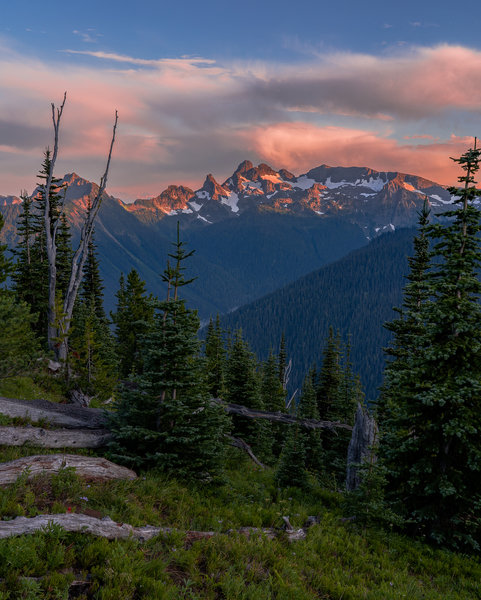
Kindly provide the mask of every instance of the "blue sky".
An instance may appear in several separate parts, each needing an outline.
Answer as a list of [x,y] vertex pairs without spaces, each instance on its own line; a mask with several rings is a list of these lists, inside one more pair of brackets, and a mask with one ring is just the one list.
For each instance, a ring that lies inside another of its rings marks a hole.
[[17,0],[3,5],[0,32],[13,40],[22,48],[46,58],[65,49],[81,50],[88,46],[147,59],[163,57],[206,56],[217,59],[249,59],[295,61],[310,53],[338,50],[379,54],[393,47],[409,45],[461,44],[472,47],[480,47],[479,27],[481,8],[478,2],[464,2],[459,12],[452,3],[414,1],[394,2],[385,1],[356,2],[350,1],[324,2],[305,0],[290,2],[285,0],[257,2],[250,0],[239,2],[214,1],[200,2],[161,2],[155,1],[119,2],[86,0],[80,3],[48,1]]
[[0,32],[0,194],[18,193],[21,188],[30,188],[43,149],[50,141],[49,104],[60,100],[66,88],[69,95],[63,126],[64,149],[58,168],[95,179],[115,108],[120,112],[119,142],[111,179],[113,191],[126,198],[158,194],[169,182],[199,186],[208,170],[222,181],[244,158],[271,163],[276,168],[286,167],[298,173],[321,163],[370,166],[377,169],[406,170],[448,183],[454,179],[448,156],[462,150],[469,136],[480,134],[481,55],[480,44],[481,4],[469,1],[459,7],[437,2],[286,2],[171,2],[69,2],[19,0],[3,5]]

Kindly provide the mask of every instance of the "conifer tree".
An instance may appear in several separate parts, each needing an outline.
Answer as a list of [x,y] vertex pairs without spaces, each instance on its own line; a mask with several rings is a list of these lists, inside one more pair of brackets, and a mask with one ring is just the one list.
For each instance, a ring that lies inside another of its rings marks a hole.
[[[448,188],[457,207],[444,215],[449,220],[429,226],[428,234],[433,243],[433,261],[425,301],[421,301],[418,320],[416,306],[412,307],[413,329],[398,335],[394,364],[389,367],[385,393],[388,399],[383,408],[382,434],[380,452],[388,471],[387,497],[409,524],[410,530],[438,543],[460,549],[479,549],[481,542],[481,443],[479,433],[481,428],[481,288],[478,273],[481,266],[481,251],[479,246],[480,214],[474,202],[481,193],[475,186],[474,175],[479,168],[480,152],[475,146],[456,160],[465,172],[458,180],[465,186]],[[409,369],[411,373],[406,393],[402,387]],[[405,301],[412,304],[409,295]],[[415,283],[414,275],[409,285]]]
[[[7,249],[7,245],[0,244],[0,285],[5,282],[12,268],[11,261],[5,256],[5,252]],[[0,232],[3,227],[4,223],[4,219],[2,214],[0,212]]]
[[[17,228],[20,239],[16,253],[17,260],[13,276],[14,288],[19,298],[27,302],[33,312],[39,314],[35,330],[46,341],[48,324],[49,271],[46,248],[45,224],[44,220],[45,200],[42,188],[38,192],[33,198],[29,198],[26,193],[22,193],[22,211],[18,219]],[[70,229],[65,215],[61,210],[63,199],[64,189],[59,178],[53,178],[50,196],[50,214],[52,231],[56,224],[60,219],[57,235],[57,254],[56,258],[57,274],[57,283],[56,290],[62,299],[66,291],[70,274],[70,266],[72,254]],[[47,179],[51,164],[51,152],[47,149],[45,153],[44,160],[38,177],[41,183]]]
[[337,403],[341,394],[342,379],[341,360],[341,352],[339,335],[334,336],[334,331],[331,325],[329,329],[329,334],[322,353],[322,362],[316,385],[316,391],[319,415],[320,419],[327,419],[332,405]]
[[[226,380],[226,391],[225,398],[228,403],[241,404],[250,408],[263,410],[264,406],[260,392],[260,380],[256,369],[257,362],[247,343],[242,336],[242,332],[239,330],[235,332],[230,354],[227,361]],[[250,445],[259,456],[265,461],[269,461],[272,457],[272,429],[270,423],[262,420],[251,419],[235,415],[233,419],[233,435],[240,438]]]
[[[321,433],[318,428],[313,430],[306,430],[301,432],[304,438],[305,458],[304,467],[313,474],[317,476],[325,470],[325,462],[323,456]],[[313,382],[313,374],[312,370],[305,378],[298,407],[298,413],[299,417],[307,419],[319,420],[319,415],[316,394]]]
[[103,306],[103,293],[104,287],[100,274],[99,265],[93,235],[89,244],[87,258],[84,268],[84,275],[74,314],[74,321],[69,340],[73,357],[71,361],[76,377],[72,384],[75,388],[90,396],[95,396],[101,399],[108,398],[112,393],[116,383],[117,373],[117,359],[115,351],[115,344]]
[[115,326],[114,333],[116,341],[120,377],[126,377],[133,373],[143,373],[143,361],[141,349],[141,339],[146,335],[153,323],[154,317],[154,299],[152,295],[146,293],[145,283],[140,277],[136,270],[132,269],[125,280],[122,273],[119,284],[119,289],[116,295],[117,299],[117,309],[115,313],[111,313],[112,320]]
[[[357,404],[363,398],[358,378],[354,376],[350,359],[350,341],[343,352],[341,340],[339,334],[335,335],[331,326],[328,335],[323,352],[323,361],[317,377],[316,393],[319,418],[353,425]],[[333,477],[339,487],[345,479],[347,454],[350,437],[348,429],[338,431],[325,431],[322,436],[323,458],[326,474]]]
[[309,480],[306,468],[306,449],[304,445],[304,437],[298,425],[289,428],[281,453],[275,475],[276,484],[281,488],[294,487],[305,489],[309,486]]
[[208,326],[204,346],[204,351],[206,362],[207,383],[210,394],[215,398],[224,397],[225,385],[226,351],[224,347],[223,339],[223,335],[220,323],[220,318],[217,314],[215,325],[211,317]]
[[142,351],[144,369],[142,374],[131,379],[137,387],[125,386],[111,421],[114,440],[111,446],[111,454],[115,459],[142,467],[154,467],[190,478],[207,480],[221,473],[225,443],[226,416],[222,408],[211,403],[204,376],[204,366],[197,334],[199,322],[196,312],[186,308],[184,300],[179,298],[179,290],[191,281],[185,278],[183,263],[193,252],[186,252],[177,231],[177,240],[174,244],[174,252],[168,256],[173,260],[173,266],[168,265],[162,276],[167,285],[167,298],[158,304],[153,325],[143,340]]
[[[32,324],[34,320],[26,303],[18,300],[12,291],[0,286],[0,320],[1,325],[0,332],[0,379],[19,373],[28,366],[35,357],[37,348],[37,341],[32,330]],[[0,285],[3,285],[12,268],[11,261],[5,256],[6,246],[0,243]],[[3,217],[0,213],[0,230],[2,229],[4,221]]]
[[[261,371],[261,398],[265,410],[272,412],[286,412],[285,391],[279,379],[278,366],[278,361],[271,348],[267,359],[262,366]],[[284,440],[285,434],[285,426],[278,423],[271,423],[271,433],[273,440],[273,453],[276,458],[280,454]]]
[[278,363],[278,374],[279,380],[282,386],[285,387],[285,380],[287,365],[287,352],[286,345],[285,334],[283,331],[281,338],[279,350]]
[[411,396],[417,385],[416,375],[413,369],[413,365],[422,353],[422,348],[425,331],[425,325],[423,313],[425,305],[429,298],[429,272],[431,265],[428,233],[430,210],[426,199],[423,208],[418,214],[418,232],[413,241],[414,255],[408,258],[409,273],[406,277],[407,282],[403,291],[403,305],[399,308],[395,307],[394,311],[398,314],[398,318],[384,326],[393,333],[391,345],[384,350],[389,359],[386,363],[384,378],[384,383],[378,403],[378,416],[381,420],[387,403],[392,401],[393,405],[390,410],[401,407],[405,399]]

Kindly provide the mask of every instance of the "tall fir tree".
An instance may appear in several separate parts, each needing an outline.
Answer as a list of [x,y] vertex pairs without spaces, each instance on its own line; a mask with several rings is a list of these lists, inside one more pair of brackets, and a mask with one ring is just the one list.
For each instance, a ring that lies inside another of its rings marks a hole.
[[[324,346],[322,363],[318,373],[315,387],[316,393],[319,418],[331,421],[337,421],[352,425],[354,421],[357,403],[363,399],[359,380],[353,373],[350,358],[350,340],[344,349],[339,333],[334,335],[334,329],[330,327],[329,334]],[[338,487],[342,486],[345,479],[347,463],[347,453],[350,437],[349,430],[331,431],[327,430],[322,433],[323,457],[325,468],[325,473]]]
[[[257,362],[247,343],[242,336],[241,330],[235,332],[233,342],[227,362],[226,377],[226,391],[225,398],[227,402],[246,406],[253,409],[263,410],[264,406],[260,391],[260,380],[257,371]],[[251,446],[258,455],[266,462],[272,461],[272,427],[268,421],[251,419],[235,415],[233,419],[233,435],[239,437]]]
[[[440,544],[459,549],[479,550],[481,543],[481,443],[479,435],[481,424],[481,287],[478,275],[481,264],[481,252],[479,244],[480,213],[474,202],[481,194],[475,186],[474,176],[479,167],[480,153],[476,146],[456,160],[465,173],[458,179],[465,186],[448,188],[457,207],[445,214],[448,220],[430,226],[428,232],[433,244],[433,264],[429,277],[428,299],[421,303],[419,323],[407,337],[417,352],[406,353],[403,346],[393,362],[402,364],[398,373],[394,364],[388,370],[387,393],[389,400],[384,408],[380,453],[388,471],[387,497],[409,524],[410,530]],[[407,394],[399,388],[407,368],[412,370]],[[399,393],[400,404],[394,403]]]
[[117,375],[117,359],[115,349],[115,344],[105,312],[103,304],[103,293],[104,287],[100,272],[95,243],[92,235],[88,248],[87,258],[84,268],[84,275],[74,311],[74,319],[69,340],[72,355],[71,362],[77,377],[70,384],[90,396],[95,396],[101,399],[109,398],[115,388]]
[[[308,429],[301,432],[304,438],[305,458],[304,467],[317,477],[325,470],[325,465],[324,454],[322,445],[321,430],[317,429],[312,430]],[[313,380],[313,372],[311,371],[306,377],[303,384],[301,396],[298,406],[298,413],[299,417],[307,419],[319,420],[319,415],[317,403],[316,393]]]
[[306,468],[306,449],[304,444],[305,440],[300,427],[296,425],[290,427],[286,435],[286,437],[275,473],[275,481],[280,488],[297,487],[303,489],[309,488],[309,477]]
[[145,282],[141,278],[136,270],[132,269],[129,273],[126,282],[122,273],[119,284],[119,289],[116,295],[117,299],[117,309],[115,313],[111,313],[111,317],[115,326],[114,330],[119,364],[119,375],[124,378],[135,373],[139,374],[143,372],[143,356],[141,350],[141,341],[151,327],[154,320],[155,304],[153,296],[146,292]]
[[[271,348],[267,360],[262,364],[261,371],[261,387],[260,389],[262,402],[265,410],[273,412],[286,412],[286,393],[279,379],[278,362],[277,358]],[[285,426],[278,423],[271,423],[271,433],[273,440],[273,445],[272,449],[274,456],[278,457],[281,451],[285,435]]]
[[223,334],[220,322],[220,318],[218,314],[214,323],[211,317],[208,326],[204,346],[204,350],[206,365],[207,383],[210,394],[215,398],[224,397],[225,387],[226,351],[224,347]]
[[192,253],[186,252],[177,229],[177,238],[171,258],[174,266],[167,265],[163,278],[167,285],[167,299],[159,303],[153,326],[143,340],[142,349],[144,368],[143,374],[133,378],[137,388],[124,387],[111,422],[114,440],[111,446],[111,455],[118,460],[142,467],[154,467],[189,478],[208,480],[220,474],[222,470],[227,419],[222,408],[211,403],[205,380],[204,362],[200,354],[200,344],[197,336],[199,321],[196,312],[186,308],[184,300],[179,298],[179,290],[190,281],[184,277],[184,262]]
[[316,385],[316,391],[319,415],[320,419],[327,419],[333,405],[337,403],[341,395],[342,379],[340,336],[335,334],[332,325],[329,329],[329,334],[322,352],[322,363],[320,368]]
[[[5,257],[6,245],[0,244],[0,321],[1,325],[0,334],[0,379],[17,374],[27,367],[35,358],[38,345],[32,327],[34,320],[26,303],[17,299],[14,293],[3,286],[12,269],[11,260]],[[4,223],[3,217],[0,213],[0,232]]]
[[[403,292],[403,302],[401,307],[393,309],[398,315],[397,319],[385,324],[386,329],[392,332],[392,342],[385,352],[388,358],[386,363],[384,375],[384,382],[377,405],[378,419],[383,420],[385,410],[392,411],[402,410],[403,403],[416,393],[417,381],[417,373],[413,370],[413,366],[421,355],[425,341],[425,322],[423,313],[430,294],[429,272],[431,267],[431,261],[428,232],[430,216],[430,209],[426,199],[423,208],[418,214],[418,232],[413,241],[414,255],[408,258],[409,270]],[[386,408],[390,402],[390,408]]]
[[287,350],[286,345],[285,334],[283,331],[281,338],[279,349],[278,362],[278,377],[281,384],[285,389],[287,384],[286,380],[287,362]]
[[[39,315],[35,327],[39,336],[46,341],[48,324],[48,299],[49,273],[46,249],[46,241],[44,217],[45,205],[45,199],[41,188],[33,198],[28,198],[27,193],[22,194],[22,210],[17,225],[20,239],[17,252],[17,260],[13,276],[14,288],[18,297],[29,304],[33,313]],[[57,284],[56,288],[59,297],[63,297],[66,291],[70,274],[72,254],[70,229],[65,214],[62,210],[65,189],[58,178],[53,178],[50,196],[50,213],[52,229],[60,218],[57,235]],[[47,149],[44,156],[44,160],[38,177],[41,183],[48,178],[51,162],[51,152]]]

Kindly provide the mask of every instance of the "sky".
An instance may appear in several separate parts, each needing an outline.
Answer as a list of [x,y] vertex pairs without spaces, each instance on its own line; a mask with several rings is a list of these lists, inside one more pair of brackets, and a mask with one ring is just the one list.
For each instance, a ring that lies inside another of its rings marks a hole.
[[18,195],[22,190],[33,191],[45,147],[52,146],[51,103],[60,104],[66,90],[67,100],[61,124],[57,177],[71,171],[97,183],[104,169],[115,111],[119,112],[119,125],[107,191],[125,200],[156,196],[171,183],[199,188],[208,172],[222,183],[244,159],[290,170],[297,175],[321,164],[368,167],[417,174],[446,185],[455,183],[458,170],[450,157],[459,156],[481,132],[481,3],[469,0],[459,5],[422,0],[397,3],[377,0],[324,2],[320,0],[195,1],[138,0],[134,2],[101,0],[73,3],[54,0],[19,0],[3,4],[0,25],[0,195]]

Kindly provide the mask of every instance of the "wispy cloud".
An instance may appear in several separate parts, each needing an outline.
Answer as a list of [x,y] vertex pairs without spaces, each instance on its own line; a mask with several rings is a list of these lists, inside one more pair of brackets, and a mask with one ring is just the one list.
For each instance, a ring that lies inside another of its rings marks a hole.
[[88,28],[82,31],[77,30],[73,30],[72,33],[77,36],[85,43],[98,43],[99,38],[103,36],[94,29],[96,28]]

